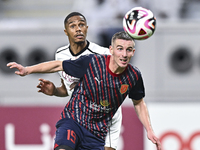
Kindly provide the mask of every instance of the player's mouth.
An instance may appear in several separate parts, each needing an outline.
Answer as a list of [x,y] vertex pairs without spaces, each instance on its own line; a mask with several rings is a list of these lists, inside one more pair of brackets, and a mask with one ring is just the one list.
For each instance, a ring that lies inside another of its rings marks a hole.
[[76,38],[80,39],[84,38],[84,35],[83,34],[79,34],[75,36]]
[[120,59],[121,63],[123,64],[127,64],[128,60],[129,59]]

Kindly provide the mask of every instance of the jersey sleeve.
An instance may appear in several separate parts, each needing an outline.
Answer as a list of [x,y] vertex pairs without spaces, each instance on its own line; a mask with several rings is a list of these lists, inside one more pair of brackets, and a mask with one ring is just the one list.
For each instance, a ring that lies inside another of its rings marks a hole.
[[63,69],[65,72],[65,73],[70,75],[74,77],[81,78],[82,78],[86,71],[93,56],[93,54],[89,54],[91,55],[85,55],[78,58],[79,59],[71,60],[71,59],[63,61],[62,66],[63,64]]
[[145,95],[145,91],[142,77],[140,73],[138,75],[138,79],[135,85],[131,90],[129,94],[129,98],[136,100],[138,100],[142,99]]

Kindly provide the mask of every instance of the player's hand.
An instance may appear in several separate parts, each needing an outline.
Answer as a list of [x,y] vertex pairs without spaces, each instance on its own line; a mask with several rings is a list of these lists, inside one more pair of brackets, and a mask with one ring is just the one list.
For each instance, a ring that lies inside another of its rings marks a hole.
[[26,67],[22,66],[22,65],[15,62],[11,62],[6,65],[9,67],[11,68],[9,69],[15,68],[19,70],[14,72],[16,73],[15,74],[22,76],[24,76],[28,74],[27,69]]
[[78,83],[79,82],[73,82],[70,86],[70,91],[73,90]]
[[41,77],[39,80],[40,81],[38,85],[37,84],[37,88],[39,88],[38,92],[41,92],[47,95],[51,96],[55,94],[56,87],[55,86],[53,83],[47,80],[42,79]]
[[162,150],[160,141],[159,140],[152,131],[151,131],[147,133],[148,139],[152,141],[156,146],[157,150]]

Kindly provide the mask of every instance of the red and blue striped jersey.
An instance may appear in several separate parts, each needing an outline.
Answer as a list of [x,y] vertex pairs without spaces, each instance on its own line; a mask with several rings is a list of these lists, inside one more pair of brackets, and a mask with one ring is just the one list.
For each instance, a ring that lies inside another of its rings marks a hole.
[[73,93],[63,112],[61,114],[61,118],[69,117],[73,119],[92,133],[100,138],[105,139],[107,132],[107,128],[111,120],[118,108],[122,103],[128,95],[130,99],[139,100],[144,97],[145,94],[142,77],[140,71],[135,67],[129,64],[126,68],[123,73],[119,74],[113,74],[109,68],[110,55],[99,55],[89,54],[91,55],[82,56],[75,60],[67,60],[63,61],[63,68],[66,73],[73,76],[80,78],[80,82],[78,84],[75,88]]

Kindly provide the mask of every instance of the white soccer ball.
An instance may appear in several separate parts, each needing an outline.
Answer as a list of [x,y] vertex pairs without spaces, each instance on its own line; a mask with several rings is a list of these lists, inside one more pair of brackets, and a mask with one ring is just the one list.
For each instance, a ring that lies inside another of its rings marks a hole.
[[152,36],[155,31],[156,27],[156,20],[152,12],[149,10],[145,8],[141,7],[135,7],[126,13],[123,19],[123,25],[124,31],[128,33],[133,39],[139,40],[143,40],[148,38]]

